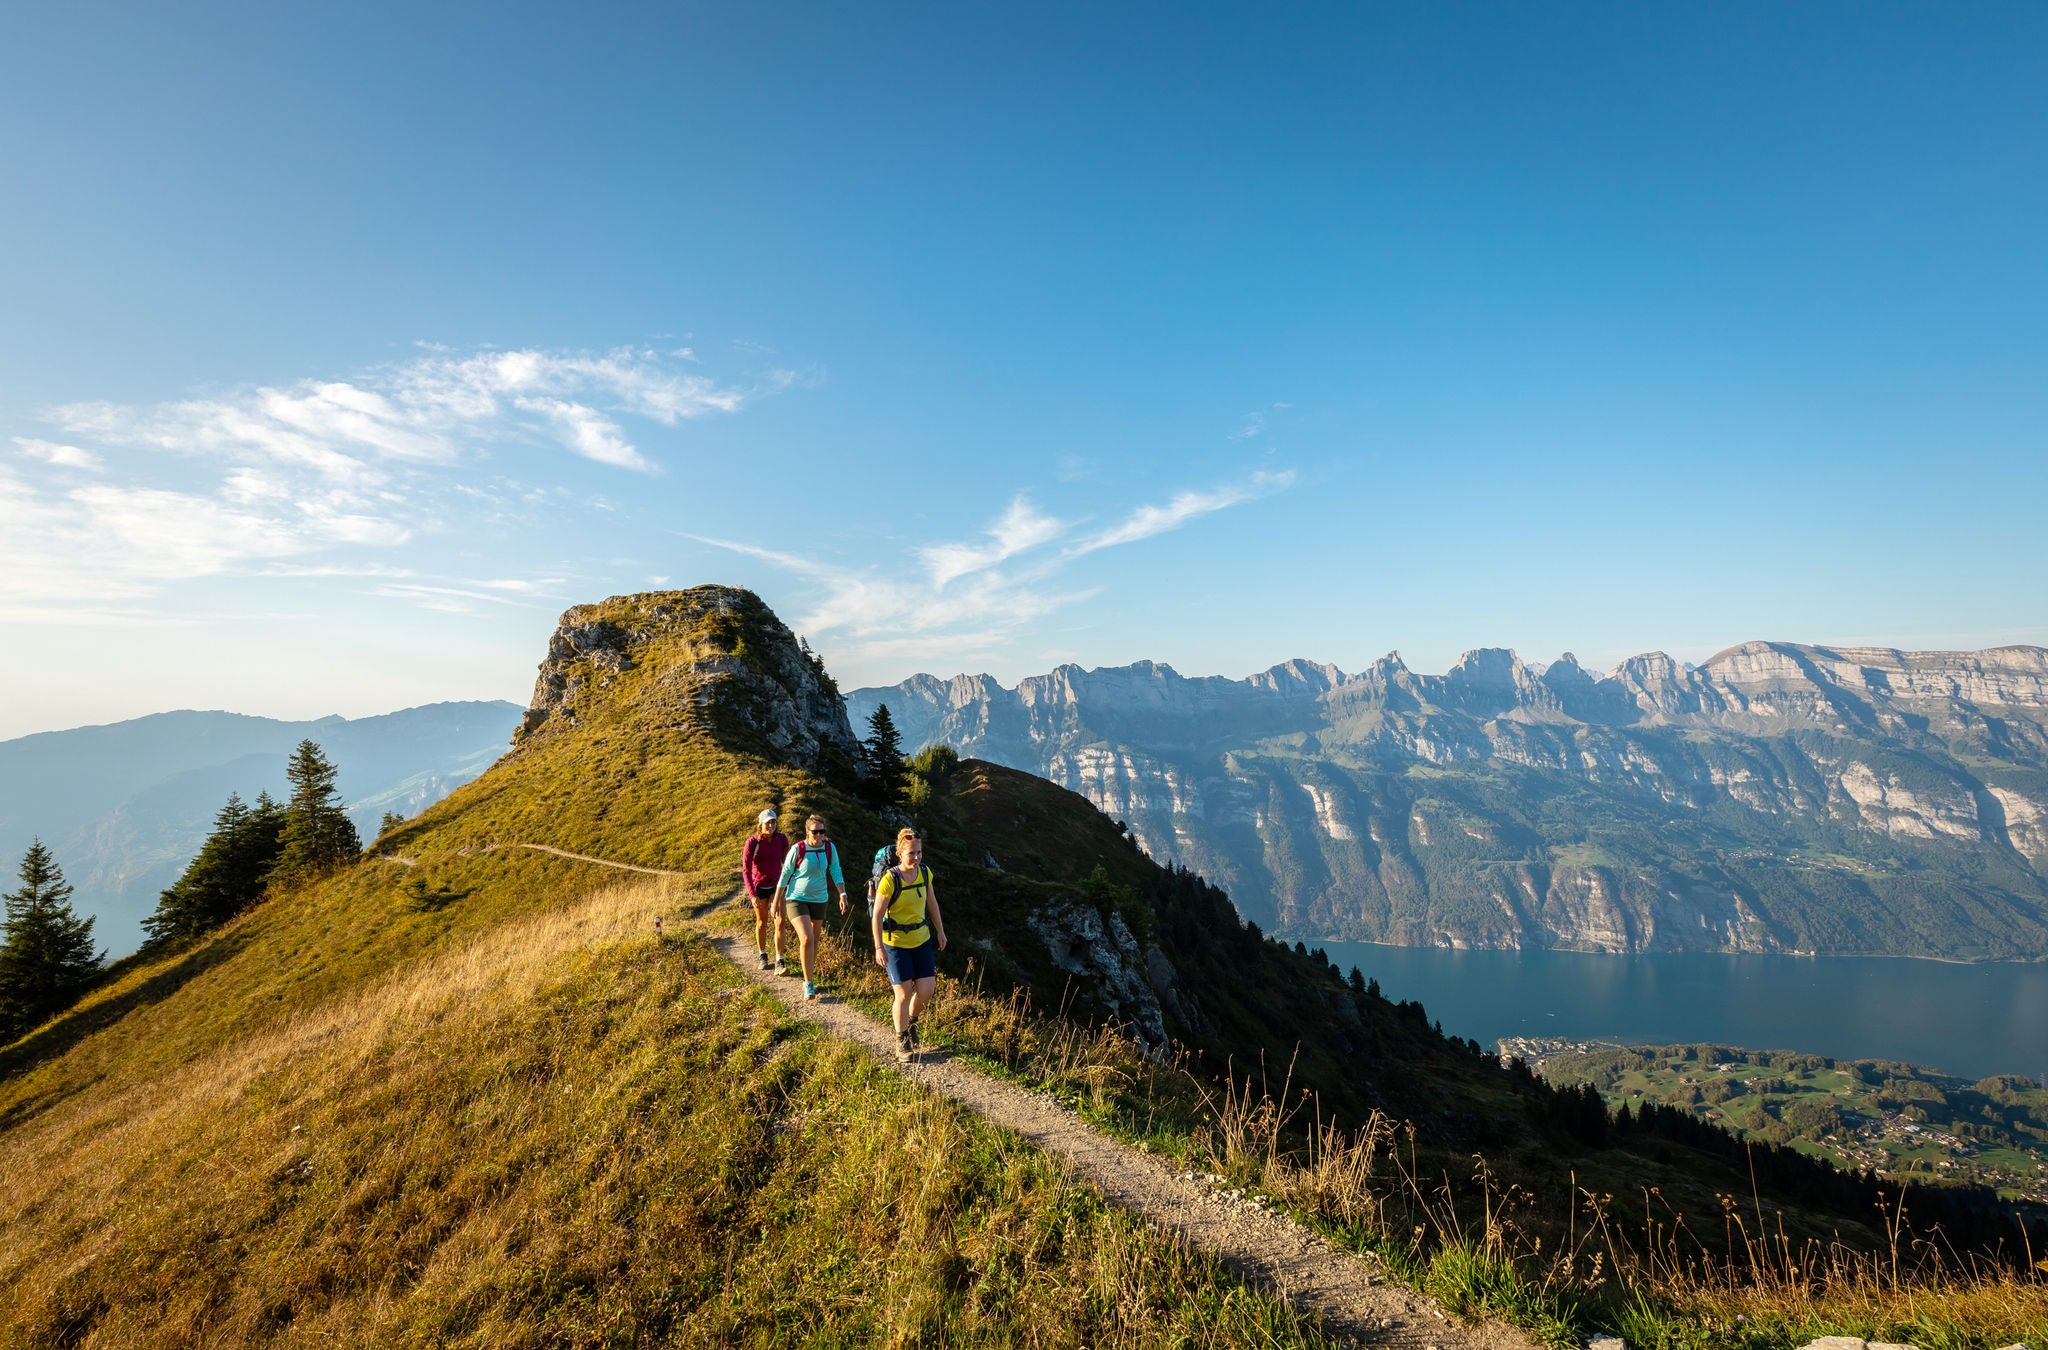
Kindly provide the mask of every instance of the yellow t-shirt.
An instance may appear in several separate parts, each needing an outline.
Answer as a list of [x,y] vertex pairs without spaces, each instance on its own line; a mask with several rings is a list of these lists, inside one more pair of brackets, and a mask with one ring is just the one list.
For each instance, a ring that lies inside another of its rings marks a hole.
[[932,935],[926,920],[926,905],[932,877],[929,868],[921,865],[915,880],[906,882],[894,868],[886,870],[877,886],[878,904],[882,906],[885,919],[882,934],[884,945],[900,948],[915,948],[923,945]]

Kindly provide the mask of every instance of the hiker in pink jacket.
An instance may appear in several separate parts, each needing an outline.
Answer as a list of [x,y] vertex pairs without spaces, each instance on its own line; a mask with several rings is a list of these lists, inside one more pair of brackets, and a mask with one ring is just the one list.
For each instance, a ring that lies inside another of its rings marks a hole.
[[[759,814],[756,829],[746,840],[743,851],[743,877],[745,889],[754,909],[756,942],[762,970],[780,967],[782,919],[772,901],[791,842],[778,828],[776,811],[770,807]],[[772,961],[769,952],[771,935],[775,954]]]

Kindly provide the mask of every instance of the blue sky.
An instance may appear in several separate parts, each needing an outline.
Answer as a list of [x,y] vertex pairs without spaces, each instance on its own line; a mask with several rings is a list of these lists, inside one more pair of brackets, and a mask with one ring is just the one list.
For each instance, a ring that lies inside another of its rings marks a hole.
[[1240,675],[1296,655],[1356,668],[1392,648],[1430,670],[1481,644],[1605,664],[1654,647],[1694,660],[1749,637],[1951,648],[2048,641],[2048,80],[2048,12],[2037,6],[987,6],[331,7],[17,6],[0,43],[0,737],[190,705],[283,715],[362,714],[447,697],[524,697],[556,614],[569,603],[654,585],[747,584],[810,637],[848,686],[971,668],[1011,679],[1068,660]]

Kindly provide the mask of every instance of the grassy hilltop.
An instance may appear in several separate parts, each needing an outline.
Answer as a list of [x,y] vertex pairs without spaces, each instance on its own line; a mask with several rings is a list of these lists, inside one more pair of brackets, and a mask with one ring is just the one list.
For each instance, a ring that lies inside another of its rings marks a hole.
[[[467,1344],[782,1343],[810,1336],[851,1344],[947,1339],[1054,1345],[1173,1343],[1220,1326],[1232,1339],[1316,1344],[1291,1314],[1101,1206],[1034,1152],[786,1017],[696,939],[653,941],[651,920],[727,896],[740,837],[763,799],[855,817],[843,793],[762,749],[742,706],[699,701],[715,683],[696,668],[744,639],[770,654],[795,645],[752,597],[696,592],[586,607],[590,621],[641,623],[631,670],[599,670],[503,763],[377,846],[417,866],[368,858],[316,885],[272,897],[199,947],[164,959],[130,962],[76,1011],[3,1051],[0,1102],[0,1344],[175,1345],[274,1342]],[[693,875],[623,885],[591,865],[494,845],[524,839]]]
[[[852,872],[893,829],[853,771],[846,717],[828,675],[751,594],[710,587],[607,600],[565,614],[516,747],[485,775],[377,841],[371,855],[314,884],[275,894],[195,948],[125,963],[75,1010],[0,1052],[0,1345],[329,1341],[452,1344],[992,1341],[1011,1344],[1316,1343],[1315,1328],[1094,1202],[1040,1155],[792,1020],[677,923],[657,942],[652,920],[709,911],[733,892],[739,842],[762,804],[828,817]],[[1055,785],[989,764],[923,757],[912,809],[928,832],[952,938],[932,1034],[963,1057],[1061,1094],[1108,1130],[1264,1194],[1462,1307],[1500,1310],[1560,1342],[1588,1326],[1628,1326],[1636,1343],[1689,1344],[1748,1309],[1739,1344],[1790,1345],[1803,1328],[1953,1325],[1955,1347],[2006,1344],[2047,1306],[2010,1272],[1882,1285],[1855,1253],[1887,1246],[1874,1206],[1898,1192],[1777,1150],[1748,1156],[1727,1137],[1613,1122],[1594,1093],[1558,1093],[1304,953],[1264,938],[1198,877],[1157,867],[1118,824]],[[1807,1275],[1794,1299],[1722,1197],[1753,1197],[1756,1227],[1833,1246],[1842,1303]],[[828,946],[834,989],[859,1003],[883,992],[856,935],[841,930]],[[1964,1250],[2013,1217],[1969,1192],[1938,1210]],[[516,846],[530,842],[678,874],[642,881]]]

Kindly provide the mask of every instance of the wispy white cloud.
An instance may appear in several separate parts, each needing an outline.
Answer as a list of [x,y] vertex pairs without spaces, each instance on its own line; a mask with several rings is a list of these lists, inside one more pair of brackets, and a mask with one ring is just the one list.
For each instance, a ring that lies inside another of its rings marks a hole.
[[[347,380],[316,380],[144,407],[91,401],[50,409],[48,419],[68,434],[108,448],[147,449],[309,469],[332,481],[367,487],[387,481],[391,465],[453,465],[474,449],[509,440],[547,440],[589,460],[644,472],[655,468],[615,418],[632,415],[670,427],[688,419],[740,411],[752,395],[740,388],[676,366],[684,358],[651,349],[621,349],[598,353],[521,349],[460,356],[432,349],[407,362],[375,368]],[[770,390],[787,382],[787,372],[775,371],[763,378]]]
[[1286,490],[1296,480],[1293,470],[1255,473],[1242,483],[1207,491],[1181,491],[1163,505],[1151,504],[1140,506],[1119,522],[1075,545],[1072,552],[1077,555],[1146,539],[1173,530],[1196,518]]
[[312,379],[147,405],[94,401],[59,405],[42,414],[62,439],[15,436],[15,467],[0,462],[0,603],[20,614],[94,603],[117,621],[121,601],[145,599],[167,584],[226,574],[305,577],[355,575],[394,583],[378,594],[447,606],[548,594],[558,579],[456,583],[437,592],[399,567],[306,557],[329,549],[392,549],[449,527],[504,527],[583,496],[565,487],[518,483],[498,476],[474,482],[473,466],[509,447],[553,446],[602,465],[648,474],[660,467],[627,430],[628,420],[664,427],[741,410],[753,399],[788,385],[790,373],[772,369],[747,387],[703,375],[688,351],[622,348],[599,352],[531,349],[461,353],[426,346],[412,358],[336,379]]
[[81,447],[32,438],[14,437],[13,442],[24,456],[56,466],[97,472],[103,467],[100,457],[93,452]]
[[549,420],[562,444],[576,454],[596,462],[650,473],[655,468],[626,438],[624,431],[618,424],[589,406],[565,400],[548,398],[520,398],[514,404],[524,411],[540,413]]
[[226,498],[152,488],[97,483],[52,494],[0,467],[0,513],[9,525],[0,535],[0,604],[39,607],[81,601],[129,600],[145,596],[163,582],[215,575],[252,563],[284,558],[336,543],[397,544],[406,538],[403,527],[315,500],[290,511],[255,510]]
[[913,652],[927,660],[940,655],[961,659],[994,655],[1026,624],[1100,593],[1101,586],[1064,583],[1061,574],[1079,558],[1103,549],[1144,540],[1231,506],[1285,490],[1294,481],[1292,472],[1255,474],[1243,482],[1212,490],[1180,492],[1163,505],[1141,505],[1122,520],[1096,532],[1071,539],[1074,528],[1019,496],[975,539],[926,545],[916,552],[923,572],[851,566],[740,541],[693,535],[698,541],[769,563],[813,583],[817,592],[794,626],[810,635],[843,634],[857,660],[875,661]]
[[1068,528],[1063,522],[1039,512],[1028,500],[1020,496],[988,530],[982,540],[964,543],[942,543],[921,548],[918,555],[926,567],[934,587],[942,588],[954,579],[992,567],[1059,538]]

